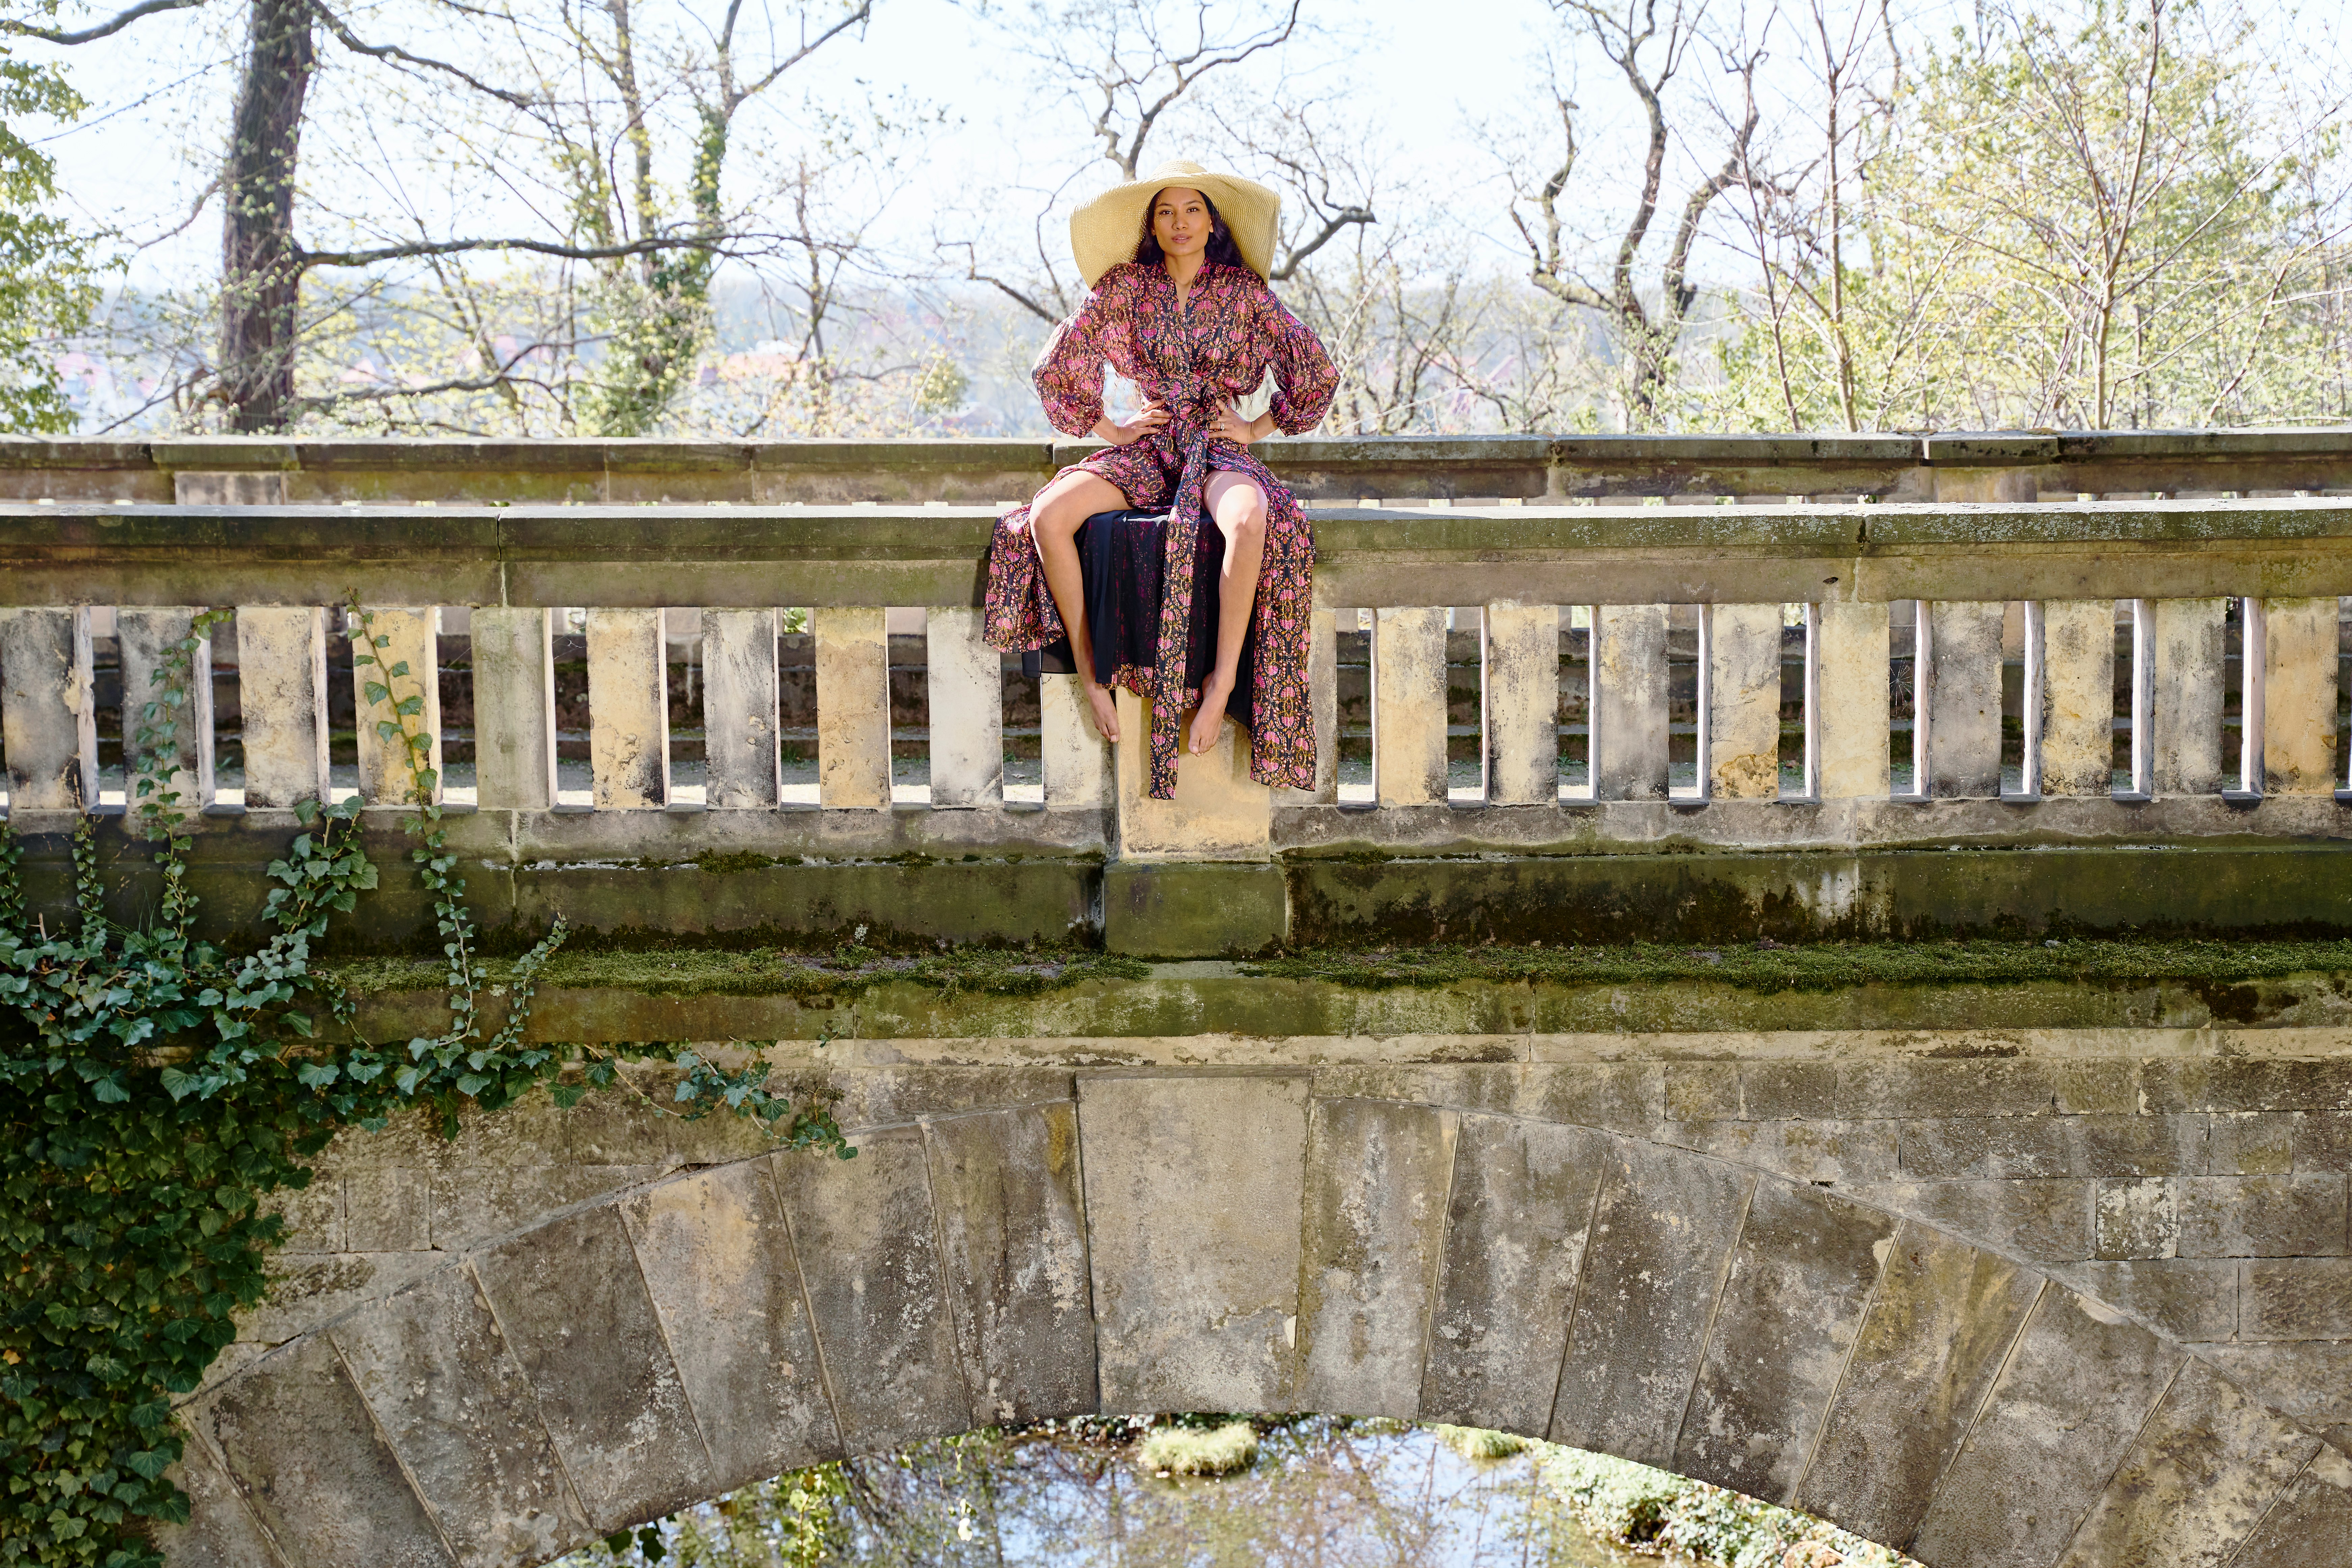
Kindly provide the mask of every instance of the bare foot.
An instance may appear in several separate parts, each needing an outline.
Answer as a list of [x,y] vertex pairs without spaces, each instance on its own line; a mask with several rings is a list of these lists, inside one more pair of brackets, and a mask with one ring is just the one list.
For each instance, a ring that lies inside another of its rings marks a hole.
[[1086,693],[1095,726],[1106,742],[1116,742],[1119,740],[1116,700],[1112,689],[1088,680],[1086,684]]
[[1226,703],[1231,692],[1233,683],[1230,679],[1221,682],[1213,678],[1203,685],[1199,706],[1195,712],[1190,731],[1189,748],[1194,754],[1205,753],[1215,746],[1221,736]]

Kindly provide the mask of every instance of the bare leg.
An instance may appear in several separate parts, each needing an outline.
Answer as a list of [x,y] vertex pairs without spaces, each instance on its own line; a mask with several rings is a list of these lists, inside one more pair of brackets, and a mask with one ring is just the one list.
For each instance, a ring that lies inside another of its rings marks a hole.
[[1047,486],[1031,504],[1030,528],[1048,586],[1066,627],[1096,727],[1106,741],[1118,741],[1116,703],[1108,688],[1096,681],[1089,627],[1086,623],[1082,570],[1073,536],[1090,515],[1129,508],[1129,499],[1116,485],[1091,473],[1065,474]]
[[1248,632],[1260,576],[1266,530],[1267,500],[1256,483],[1244,475],[1227,471],[1212,474],[1206,487],[1206,503],[1213,520],[1224,535],[1224,550],[1220,586],[1220,607],[1214,666],[1204,685],[1190,732],[1190,750],[1196,754],[1209,752],[1219,739],[1226,704],[1236,680],[1239,658]]

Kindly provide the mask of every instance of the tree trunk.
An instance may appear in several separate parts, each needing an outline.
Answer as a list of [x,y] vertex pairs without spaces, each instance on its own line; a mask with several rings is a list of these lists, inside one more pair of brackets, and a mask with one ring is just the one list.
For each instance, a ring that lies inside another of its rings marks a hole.
[[291,417],[300,269],[292,228],[299,142],[308,85],[316,65],[312,0],[251,0],[249,46],[234,115],[226,162],[219,374],[233,430],[258,434],[281,428]]

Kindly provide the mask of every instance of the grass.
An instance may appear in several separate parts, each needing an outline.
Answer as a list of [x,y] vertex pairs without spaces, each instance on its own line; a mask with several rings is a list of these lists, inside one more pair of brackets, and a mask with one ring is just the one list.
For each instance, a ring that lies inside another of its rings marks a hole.
[[[1144,979],[1150,968],[1139,961],[1076,949],[1034,952],[964,947],[922,956],[891,955],[851,944],[823,953],[769,947],[735,951],[663,949],[562,952],[541,971],[541,987],[623,989],[655,995],[768,995],[841,997],[888,984],[904,982],[994,995],[1037,995],[1091,980]],[[338,964],[334,973],[360,994],[436,988],[444,984],[446,964],[435,960],[378,959]],[[481,965],[492,985],[503,980],[512,964],[493,959]]]
[[1147,1468],[1161,1475],[1210,1476],[1228,1474],[1250,1467],[1258,1454],[1258,1436],[1254,1427],[1248,1421],[1235,1421],[1211,1429],[1176,1426],[1155,1429],[1145,1438],[1139,1451],[1139,1462]]

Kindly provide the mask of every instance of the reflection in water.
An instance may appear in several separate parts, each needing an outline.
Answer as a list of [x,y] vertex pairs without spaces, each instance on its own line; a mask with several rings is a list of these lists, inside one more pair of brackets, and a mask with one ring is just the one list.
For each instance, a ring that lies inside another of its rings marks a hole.
[[[1330,1417],[1259,1418],[1254,1457],[1228,1417],[1165,1417],[1150,1420],[1094,1419],[975,1434],[790,1474],[567,1557],[562,1568],[659,1563],[673,1568],[1202,1568],[1272,1564],[1337,1568],[1613,1568],[1651,1562],[1596,1535],[1579,1516],[1654,1542],[1664,1520],[1667,1542],[1684,1518],[1698,1528],[1689,1543],[1728,1568],[1826,1568],[1901,1561],[1843,1537],[1833,1544],[1810,1521],[1656,1472],[1492,1434]],[[1222,1457],[1244,1467],[1224,1476],[1182,1476],[1187,1455],[1204,1467]]]

